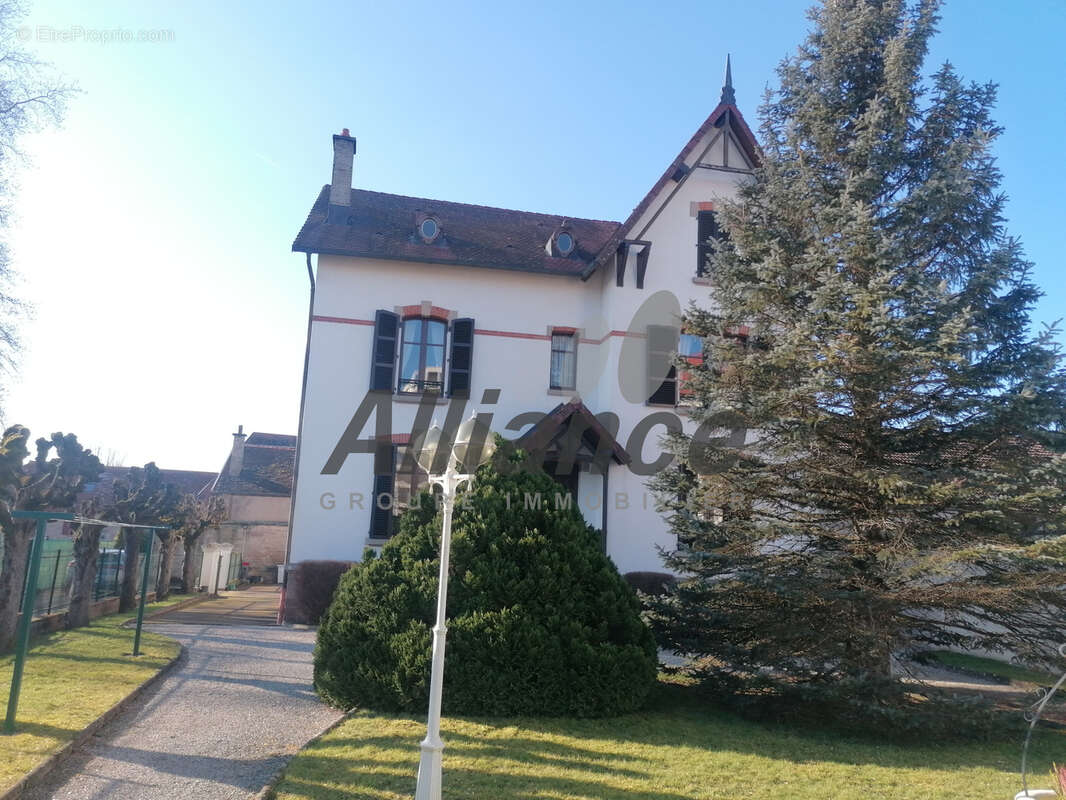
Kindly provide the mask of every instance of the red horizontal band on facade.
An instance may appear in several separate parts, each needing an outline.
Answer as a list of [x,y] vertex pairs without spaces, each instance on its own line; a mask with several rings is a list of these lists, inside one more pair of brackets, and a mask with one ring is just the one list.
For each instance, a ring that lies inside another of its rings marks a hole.
[[317,315],[313,315],[311,320],[321,322],[329,322],[345,324],[372,326],[375,324],[373,320],[365,320],[359,319],[338,317]]
[[[474,330],[476,335],[492,336],[543,341],[549,341],[551,336],[547,334],[539,334],[478,328]],[[374,321],[361,319],[317,315],[313,315],[312,320],[318,322],[328,322],[353,325],[374,326]],[[587,338],[579,339],[582,344],[603,344],[610,336],[621,337],[645,338],[645,334],[620,330],[612,330],[599,339]],[[556,331],[577,330],[556,327]]]
[[475,335],[497,336],[501,337],[549,341],[551,337],[546,334],[537,334],[495,330],[485,329],[475,329]]
[[646,338],[646,334],[620,330],[612,330],[599,339],[583,338],[579,341],[584,344],[589,344],[598,345],[603,343],[608,339],[612,337],[619,337]]

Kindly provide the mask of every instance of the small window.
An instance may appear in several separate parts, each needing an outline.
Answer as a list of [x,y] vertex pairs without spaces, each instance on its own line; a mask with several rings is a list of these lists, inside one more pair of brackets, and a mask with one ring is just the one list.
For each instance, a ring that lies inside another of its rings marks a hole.
[[[687,363],[695,366],[702,364],[704,360],[703,351],[703,342],[700,336],[687,333],[681,333],[679,341],[679,354]],[[692,389],[685,386],[691,376],[683,367],[678,375],[678,391],[680,398],[684,399],[692,396]]]
[[421,222],[419,228],[419,232],[422,239],[428,243],[436,239],[439,233],[440,229],[439,225],[435,219],[428,217]]
[[566,256],[573,252],[575,245],[575,241],[572,235],[567,232],[561,232],[556,237],[556,246],[558,251],[561,255]]
[[550,389],[570,390],[576,388],[576,335],[571,332],[553,332],[551,339]]
[[446,323],[436,319],[416,317],[405,319],[401,330],[402,336],[398,392],[415,394],[430,393],[443,393],[444,382],[444,362]]
[[[692,363],[701,363],[703,345],[701,337],[694,334],[682,333],[679,340],[679,354],[688,360]],[[697,362],[690,361],[698,358]]]
[[714,250],[714,242],[719,241],[724,237],[719,227],[715,212],[711,210],[705,210],[698,213],[698,240],[697,245],[698,259],[696,273],[697,277],[706,277],[709,273],[709,262]]
[[677,405],[677,370],[674,362],[679,348],[679,331],[676,327],[657,325],[649,325],[647,331],[647,357],[648,403],[655,405]]

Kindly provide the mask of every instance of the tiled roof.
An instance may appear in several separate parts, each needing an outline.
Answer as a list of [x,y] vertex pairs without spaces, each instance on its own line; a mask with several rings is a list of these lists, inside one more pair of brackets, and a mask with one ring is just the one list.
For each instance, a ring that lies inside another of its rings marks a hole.
[[[578,276],[584,272],[619,228],[619,222],[583,219],[403,196],[358,189],[352,189],[349,224],[326,223],[329,185],[322,189],[293,245],[293,250],[299,252],[369,257],[514,270],[546,274]],[[567,257],[550,254],[545,246],[565,222],[575,241],[575,250]],[[428,216],[439,222],[440,234],[427,244],[418,234],[417,227]]]
[[[101,473],[98,480],[86,485],[85,491],[79,494],[78,501],[83,503],[91,498],[98,500],[102,506],[106,507],[113,501],[114,495],[113,491],[115,481],[126,481],[133,467],[110,466],[105,468]],[[216,474],[212,472],[166,469],[160,469],[164,482],[174,484],[180,493],[198,495],[204,492],[216,478]]]
[[296,437],[295,435],[254,432],[247,437],[246,446],[254,446],[259,445],[295,448],[296,444]]
[[[565,403],[561,403],[530,428],[527,432],[517,439],[517,444],[525,450],[544,451],[568,433],[579,433],[592,450],[598,452],[602,446],[603,452],[610,455],[616,463],[624,465],[631,461],[631,457],[609,431],[584,404],[581,400],[575,397]],[[569,428],[576,419],[578,426],[573,429]],[[567,447],[572,446],[573,442],[567,442]]]
[[[230,474],[231,455],[227,459],[212,488],[213,493],[220,494],[287,497],[291,496],[295,458],[295,436],[271,434],[252,433],[244,444],[242,469],[235,475]],[[264,444],[268,441],[280,444]]]

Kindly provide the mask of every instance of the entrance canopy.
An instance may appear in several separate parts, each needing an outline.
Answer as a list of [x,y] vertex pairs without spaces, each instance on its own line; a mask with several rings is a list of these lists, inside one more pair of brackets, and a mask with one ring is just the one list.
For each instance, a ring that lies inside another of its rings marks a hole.
[[595,464],[605,469],[610,460],[621,465],[628,464],[632,459],[615,437],[616,431],[612,432],[589,410],[580,399],[576,397],[559,405],[517,439],[516,444],[525,450],[541,454],[545,462],[570,460],[580,464],[584,463]]

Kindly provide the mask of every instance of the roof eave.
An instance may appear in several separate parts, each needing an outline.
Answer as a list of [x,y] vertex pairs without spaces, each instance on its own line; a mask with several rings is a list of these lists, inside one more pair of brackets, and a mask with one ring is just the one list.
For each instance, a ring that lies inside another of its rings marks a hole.
[[585,271],[561,272],[528,268],[520,266],[492,265],[460,260],[421,258],[375,253],[358,253],[345,250],[330,248],[321,248],[310,245],[301,246],[295,241],[291,251],[309,254],[337,256],[366,259],[377,259],[404,262],[454,266],[528,273],[548,276],[578,278],[582,277]]

